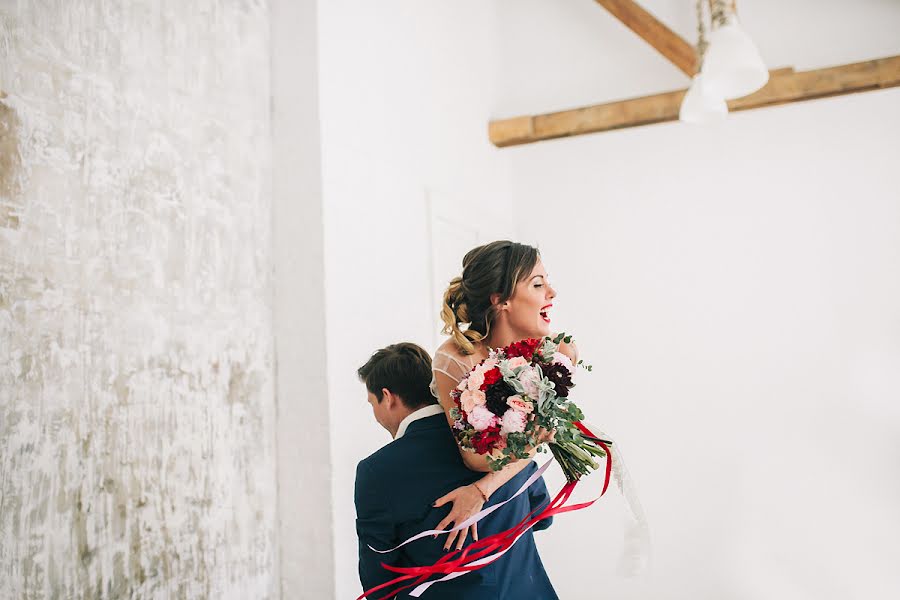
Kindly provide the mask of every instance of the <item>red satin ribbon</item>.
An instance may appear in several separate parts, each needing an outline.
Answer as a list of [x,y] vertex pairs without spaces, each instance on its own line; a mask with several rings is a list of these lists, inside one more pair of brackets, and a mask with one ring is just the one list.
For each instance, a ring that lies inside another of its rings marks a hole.
[[[535,509],[515,526],[505,531],[487,537],[472,543],[461,550],[455,550],[449,553],[432,565],[420,567],[396,567],[381,563],[384,568],[401,576],[365,591],[356,600],[367,598],[376,592],[411,579],[416,580],[393,591],[378,600],[388,600],[401,592],[424,583],[433,575],[445,575],[450,573],[477,570],[497,560],[500,556],[495,556],[492,560],[476,565],[470,564],[475,561],[506,550],[512,546],[520,535],[542,520],[558,514],[580,510],[590,506],[606,493],[611,479],[612,458],[609,448],[601,442],[596,443],[604,449],[607,456],[604,483],[600,496],[591,501],[565,506],[579,481],[567,482],[553,500],[535,517]],[[575,426],[584,434],[591,437],[596,437],[582,422],[574,422]]]

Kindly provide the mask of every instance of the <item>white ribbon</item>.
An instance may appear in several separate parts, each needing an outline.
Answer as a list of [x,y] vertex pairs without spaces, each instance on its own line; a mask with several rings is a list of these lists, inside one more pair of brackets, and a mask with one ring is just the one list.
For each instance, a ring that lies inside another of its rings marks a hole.
[[484,509],[450,529],[442,530],[430,530],[424,531],[409,538],[397,546],[387,550],[378,550],[369,545],[370,549],[378,553],[388,553],[398,549],[411,542],[432,535],[447,533],[465,528],[479,521],[486,516],[497,510],[523,493],[535,482],[538,480],[554,461],[550,459],[542,466],[527,480],[522,485],[509,499]]
[[[409,595],[412,597],[419,597],[433,584],[453,579],[469,573],[468,569],[466,571],[453,572],[439,579],[423,583],[412,590]],[[510,546],[503,550],[471,562],[466,564],[478,566],[490,563],[497,559],[511,549],[515,544],[534,524],[533,524],[519,534]]]
[[[620,574],[629,577],[638,576],[648,571],[650,566],[651,548],[648,523],[637,494],[635,486],[627,470],[618,444],[609,445],[613,461],[612,477],[623,498],[630,521],[625,526],[623,551],[617,569]],[[369,546],[374,551],[380,553],[388,553],[414,541],[430,535],[447,533],[465,528],[479,521],[526,491],[549,467],[555,461],[551,459],[543,465],[508,499],[483,510],[450,529],[424,531],[408,539],[397,546],[388,550],[377,550]],[[433,584],[457,578],[470,572],[467,570],[448,574],[439,579],[422,583],[410,592],[410,597],[419,597]],[[503,550],[466,564],[478,566],[493,562],[510,550],[513,546],[533,525],[520,533],[509,547]],[[585,421],[584,423],[597,438],[611,439],[608,434]]]

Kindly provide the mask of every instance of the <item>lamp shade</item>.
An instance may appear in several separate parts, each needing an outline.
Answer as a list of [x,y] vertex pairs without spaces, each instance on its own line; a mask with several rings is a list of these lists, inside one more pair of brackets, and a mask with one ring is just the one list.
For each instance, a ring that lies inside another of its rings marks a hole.
[[748,95],[762,88],[768,81],[768,70],[752,40],[740,26],[736,18],[732,19],[712,32],[709,37],[709,45],[704,58],[704,66],[705,84],[709,90],[726,99],[733,99]]
[[705,70],[704,73],[699,73],[693,77],[692,83],[683,100],[680,108],[679,117],[680,121],[688,123],[707,123],[721,120],[727,115],[728,109],[724,99],[710,90],[705,83]]

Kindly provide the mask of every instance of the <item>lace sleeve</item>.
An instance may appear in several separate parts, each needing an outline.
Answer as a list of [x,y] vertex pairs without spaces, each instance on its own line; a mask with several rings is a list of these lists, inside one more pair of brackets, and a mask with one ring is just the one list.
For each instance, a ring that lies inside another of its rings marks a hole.
[[456,384],[473,368],[465,361],[457,358],[445,352],[439,350],[435,354],[432,364],[433,377],[430,386],[432,394],[436,399],[440,400],[437,388],[435,374],[441,373],[452,379]]

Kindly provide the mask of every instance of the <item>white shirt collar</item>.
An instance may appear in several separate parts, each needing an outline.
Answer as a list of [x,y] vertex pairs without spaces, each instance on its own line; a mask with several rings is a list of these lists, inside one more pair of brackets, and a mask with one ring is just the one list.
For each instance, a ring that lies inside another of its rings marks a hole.
[[438,404],[431,404],[415,411],[406,416],[401,422],[395,435],[394,440],[400,439],[405,433],[409,425],[414,421],[443,413],[443,408]]

